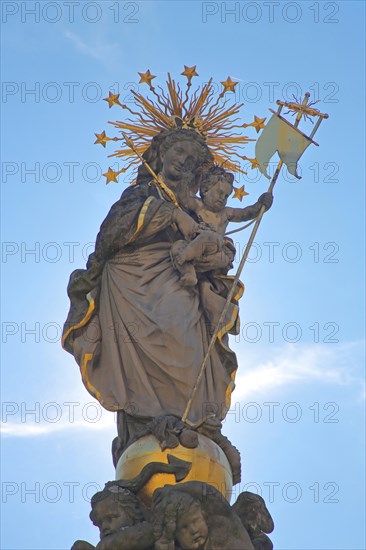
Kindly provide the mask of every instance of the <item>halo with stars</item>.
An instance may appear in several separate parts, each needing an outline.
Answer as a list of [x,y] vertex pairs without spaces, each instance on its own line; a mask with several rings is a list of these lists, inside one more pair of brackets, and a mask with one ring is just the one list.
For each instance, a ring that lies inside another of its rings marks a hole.
[[[124,121],[108,122],[134,143],[134,151],[128,146],[116,150],[110,157],[122,157],[125,161],[124,168],[118,172],[113,172],[116,176],[132,167],[136,168],[140,161],[138,154],[143,154],[150,145],[152,138],[162,131],[174,128],[190,129],[199,133],[204,137],[216,163],[232,171],[245,173],[240,166],[240,161],[248,159],[242,153],[242,147],[250,141],[256,141],[242,134],[243,129],[250,126],[258,130],[264,126],[264,119],[255,118],[252,124],[240,124],[239,113],[244,104],[237,104],[232,96],[223,97],[234,91],[237,84],[229,75],[226,80],[221,82],[222,90],[215,99],[214,85],[212,79],[191,94],[192,79],[199,76],[195,66],[189,67],[185,65],[181,75],[187,79],[185,89],[168,74],[165,90],[162,86],[154,87],[153,80],[157,77],[148,70],[144,73],[139,72],[139,84],[147,84],[152,95],[147,98],[131,89],[135,105],[134,109],[120,101],[120,95],[110,92],[108,97],[104,99],[110,107],[117,106],[132,115]],[[122,141],[126,145],[124,137],[108,137],[104,131],[96,134],[96,143],[105,147],[109,141]],[[117,181],[115,176],[111,178],[110,168],[106,173],[107,181]]]

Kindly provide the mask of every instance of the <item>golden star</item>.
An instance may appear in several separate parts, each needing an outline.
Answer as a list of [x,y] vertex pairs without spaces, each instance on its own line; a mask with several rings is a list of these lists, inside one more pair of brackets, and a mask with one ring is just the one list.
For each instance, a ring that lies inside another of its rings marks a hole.
[[260,130],[265,127],[265,125],[264,123],[266,119],[266,117],[264,118],[260,118],[256,116],[254,116],[254,122],[251,124],[255,129],[258,134]]
[[108,184],[112,181],[118,183],[117,177],[119,174],[119,172],[116,172],[109,167],[107,172],[102,175],[106,177],[106,184]]
[[119,101],[120,94],[114,94],[111,92],[109,92],[109,94],[108,98],[104,98],[103,100],[109,103],[109,108],[110,108],[114,105],[121,105]]
[[224,88],[223,92],[225,93],[228,91],[235,92],[235,87],[238,83],[231,80],[230,76],[228,76],[226,81],[222,81],[221,83],[224,87]]
[[104,147],[106,147],[106,143],[111,140],[111,138],[107,137],[105,132],[104,130],[101,134],[95,133],[95,135],[97,138],[97,140],[93,143],[96,144],[100,144]]
[[244,189],[244,185],[240,188],[233,187],[234,191],[234,194],[232,198],[238,198],[241,202],[243,198],[243,197],[249,194]]
[[181,73],[181,75],[186,76],[189,82],[190,82],[193,76],[199,76],[197,72],[196,71],[196,66],[190,67],[184,65],[185,69],[184,72]]
[[139,84],[144,83],[148,84],[151,89],[151,81],[157,76],[151,75],[151,74],[150,70],[148,70],[144,73],[137,73],[140,75],[140,79]]

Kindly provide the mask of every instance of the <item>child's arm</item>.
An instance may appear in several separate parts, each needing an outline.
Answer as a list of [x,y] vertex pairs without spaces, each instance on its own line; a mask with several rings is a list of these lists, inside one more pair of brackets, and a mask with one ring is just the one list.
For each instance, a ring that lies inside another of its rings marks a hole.
[[262,206],[266,206],[265,207],[267,211],[271,206],[273,201],[273,195],[270,193],[263,193],[259,198],[257,202],[253,205],[248,206],[244,208],[234,208],[226,207],[225,212],[226,210],[227,217],[230,222],[239,222],[248,221],[253,219],[257,217],[260,211]]

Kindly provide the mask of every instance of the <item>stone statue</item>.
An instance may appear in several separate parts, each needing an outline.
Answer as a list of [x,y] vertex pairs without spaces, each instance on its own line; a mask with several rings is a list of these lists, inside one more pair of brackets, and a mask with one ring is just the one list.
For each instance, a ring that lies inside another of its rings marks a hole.
[[[124,481],[106,483],[106,489],[92,496],[90,518],[95,526],[99,527],[100,541],[96,547],[85,541],[76,541],[70,550],[241,550],[267,550],[266,546],[256,546],[251,540],[242,518],[237,515],[236,511],[214,487],[201,482],[184,482],[178,485],[168,485],[155,491],[151,511],[145,508],[133,492],[123,487]],[[245,494],[255,496],[249,492]]]
[[[71,305],[69,316],[64,329],[64,347],[72,353],[79,364],[85,386],[106,409],[119,411],[119,432],[123,449],[141,428],[155,417],[166,414],[181,417],[209,341],[210,329],[223,307],[226,292],[224,279],[213,280],[212,271],[219,267],[227,271],[234,254],[221,254],[221,266],[217,261],[217,254],[213,254],[213,263],[207,255],[202,263],[198,258],[195,264],[200,271],[200,283],[193,294],[182,286],[170,256],[172,245],[183,238],[188,241],[201,230],[194,212],[179,209],[163,198],[141,165],[136,184],[124,191],[120,200],[113,205],[98,234],[94,253],[89,258],[86,270],[76,270],[71,275],[68,289]],[[162,132],[154,140],[144,156],[178,197],[187,193],[185,174],[189,170],[193,174],[189,193],[196,191],[204,166],[212,162],[209,150],[200,135],[190,130],[177,129]],[[192,424],[202,423],[212,410],[220,421],[224,418],[230,404],[230,395],[233,388],[233,374],[237,368],[236,356],[228,346],[228,332],[237,333],[238,306],[233,302],[229,310],[227,328],[212,353],[201,385],[190,412],[189,419]],[[224,242],[223,246],[232,251],[232,244]]]
[[[83,540],[76,541],[71,550],[270,550],[272,544],[267,535],[273,523],[263,501],[250,493],[243,493],[232,508],[225,497],[241,478],[240,453],[221,432],[222,423],[229,409],[238,366],[235,354],[229,347],[229,334],[239,334],[238,302],[244,290],[238,276],[229,275],[236,253],[234,243],[225,233],[229,222],[256,220],[256,224],[273,203],[271,188],[252,205],[241,208],[227,207],[227,200],[233,189],[233,171],[241,171],[229,158],[238,150],[249,138],[235,134],[234,129],[258,124],[238,126],[234,117],[242,106],[228,107],[220,101],[225,93],[234,89],[230,78],[223,82],[224,90],[213,103],[212,80],[189,98],[191,79],[198,74],[187,66],[183,74],[188,80],[186,94],[168,75],[167,92],[159,94],[151,84],[151,71],[139,74],[158,100],[153,101],[133,92],[139,113],[120,103],[118,94],[110,93],[106,99],[110,107],[118,105],[137,118],[113,124],[120,129],[128,149],[119,150],[114,154],[130,160],[121,172],[138,163],[137,177],[111,208],[100,228],[93,253],[89,256],[86,269],[78,269],[71,274],[68,286],[70,309],[64,328],[62,342],[78,363],[85,388],[108,410],[117,412],[117,435],[111,446],[117,478],[92,498],[90,518],[99,529],[100,541],[96,547]],[[95,136],[102,145],[122,138],[109,138],[104,132]],[[117,173],[108,168],[107,181],[116,181]]]

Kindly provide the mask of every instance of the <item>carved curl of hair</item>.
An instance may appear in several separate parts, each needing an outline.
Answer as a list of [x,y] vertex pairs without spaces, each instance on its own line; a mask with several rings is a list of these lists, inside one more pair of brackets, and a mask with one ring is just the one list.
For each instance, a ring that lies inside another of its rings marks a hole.
[[[198,165],[194,171],[197,178],[199,178],[202,171],[213,163],[213,157],[209,150],[203,137],[195,131],[190,129],[169,129],[161,132],[152,139],[150,147],[144,152],[143,157],[156,174],[162,170],[161,153],[164,153],[177,142],[184,141],[188,141],[196,145],[198,156]],[[144,165],[139,165],[136,183],[140,184],[151,180],[151,174]]]
[[134,525],[145,520],[144,516],[142,512],[140,504],[135,494],[127,489],[122,489],[118,486],[114,485],[111,490],[106,488],[92,496],[91,502],[92,510],[90,514],[90,519],[94,522],[95,516],[93,512],[93,507],[98,503],[108,498],[112,498],[115,504],[116,508],[124,511],[131,521],[131,525]]

